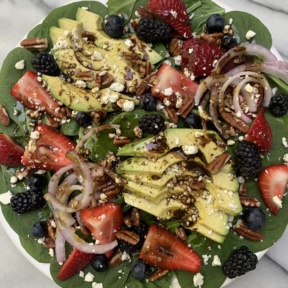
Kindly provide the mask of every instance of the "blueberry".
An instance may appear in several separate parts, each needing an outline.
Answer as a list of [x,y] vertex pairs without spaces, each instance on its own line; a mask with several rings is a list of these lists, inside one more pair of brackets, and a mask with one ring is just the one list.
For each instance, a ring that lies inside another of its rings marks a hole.
[[124,31],[124,19],[121,17],[117,15],[110,15],[106,17],[105,17],[104,21],[103,28],[106,33],[109,36],[113,38],[119,38],[123,35]]
[[148,265],[145,264],[141,259],[137,259],[133,264],[131,268],[131,273],[137,280],[141,281],[145,279],[147,277],[148,273]]
[[45,221],[41,221],[33,224],[31,232],[32,236],[37,239],[42,238],[48,235],[48,230],[47,223]]
[[78,112],[76,115],[75,119],[78,125],[82,127],[89,127],[87,126],[91,125],[92,119],[91,115],[89,113],[83,112]]
[[92,259],[91,264],[91,265],[94,270],[98,272],[102,272],[108,269],[109,268],[108,261],[107,257],[103,254],[98,254]]
[[185,119],[185,123],[187,127],[197,129],[201,129],[202,127],[201,123],[201,119],[199,115],[195,114],[189,114]]
[[253,230],[258,230],[262,228],[265,224],[266,220],[266,217],[264,213],[260,208],[256,207],[246,207],[244,211],[242,217],[242,219],[245,225],[249,228]]
[[152,111],[156,110],[156,104],[157,106],[156,99],[150,94],[148,93],[143,95],[140,101],[140,107],[146,111]]
[[221,47],[226,50],[228,51],[229,50],[238,45],[238,42],[236,38],[231,35],[227,35],[229,34],[225,35],[224,35],[222,39]]
[[30,191],[37,193],[42,193],[47,185],[47,179],[44,174],[32,174],[28,179],[28,185],[30,189]]
[[219,14],[216,13],[209,16],[206,22],[206,28],[208,33],[213,34],[211,33],[223,32],[224,27],[225,25],[225,21],[223,17]]

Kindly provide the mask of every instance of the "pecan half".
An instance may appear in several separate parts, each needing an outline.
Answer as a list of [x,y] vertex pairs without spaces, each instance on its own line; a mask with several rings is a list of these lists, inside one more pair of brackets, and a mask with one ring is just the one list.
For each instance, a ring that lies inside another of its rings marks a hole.
[[259,207],[261,206],[261,202],[257,199],[256,198],[245,195],[241,195],[239,196],[241,205],[248,207]]
[[180,227],[176,229],[175,232],[176,236],[180,239],[184,241],[185,241],[187,240],[187,236],[185,232],[185,229],[182,227]]
[[136,208],[132,208],[131,217],[131,219],[133,226],[138,227],[140,226],[140,214],[138,209]]
[[153,274],[149,276],[148,280],[153,282],[154,281],[158,280],[162,278],[169,273],[169,270],[164,270],[158,269],[158,270],[153,273]]
[[177,114],[183,117],[184,118],[190,113],[194,105],[195,98],[194,100],[195,93],[190,93],[185,97],[183,98],[183,102],[180,108],[178,109]]
[[113,139],[113,144],[119,147],[121,147],[131,142],[132,140],[130,138],[123,136],[119,136],[121,137],[117,137]]
[[142,80],[137,88],[136,93],[138,96],[142,95],[154,84],[158,81],[158,79],[155,73],[150,73]]
[[165,115],[166,116],[175,124],[179,123],[178,122],[178,116],[176,111],[175,108],[171,107],[165,107],[163,111]]
[[113,255],[109,261],[110,262],[108,264],[110,268],[119,266],[122,262],[122,256],[123,254],[120,250],[118,251]]
[[117,238],[122,240],[132,245],[136,245],[140,240],[140,236],[137,234],[131,231],[127,230],[121,230],[117,231],[116,234],[115,234]]
[[248,228],[248,227],[244,225],[243,221],[240,218],[233,227],[233,231],[237,233],[239,235],[243,237],[248,240],[253,241],[259,241],[263,240],[264,236],[260,233],[257,231],[252,230]]
[[153,13],[147,9],[142,6],[139,6],[136,10],[136,11],[140,16],[152,19],[154,18]]
[[96,39],[96,37],[94,33],[87,31],[83,31],[82,33],[82,37],[85,38],[90,42],[94,42]]
[[0,105],[0,121],[3,125],[7,127],[8,126],[10,125],[10,119],[8,114],[4,106]]
[[224,34],[221,32],[217,32],[219,33],[214,33],[210,34],[202,33],[200,34],[200,38],[210,43],[215,45],[220,46],[222,42],[222,38]]
[[45,38],[38,37],[36,38],[29,38],[25,39],[20,42],[20,46],[29,50],[44,50],[48,48],[48,40]]
[[224,152],[216,157],[209,163],[208,164],[206,168],[213,174],[217,174],[224,166],[230,159],[231,158],[231,154],[227,152]]
[[181,52],[183,44],[183,40],[175,38],[173,39],[172,39],[169,45],[168,49],[171,55],[175,56],[181,55]]
[[76,73],[75,76],[76,79],[86,81],[90,81],[94,80],[94,76],[93,71],[80,71]]

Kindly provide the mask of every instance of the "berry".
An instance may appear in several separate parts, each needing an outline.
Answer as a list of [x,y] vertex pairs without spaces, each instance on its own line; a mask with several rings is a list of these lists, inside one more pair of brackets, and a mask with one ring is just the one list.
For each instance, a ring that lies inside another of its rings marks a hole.
[[124,31],[124,18],[117,15],[110,15],[106,17],[104,21],[103,28],[107,35],[108,35],[112,38],[119,38],[123,35]]
[[191,73],[196,77],[203,76],[209,76],[214,67],[215,60],[219,60],[224,53],[227,51],[215,45],[199,38],[195,38],[184,41],[182,48],[182,63],[181,67],[182,71],[187,71]]
[[91,121],[92,121],[91,115],[85,112],[78,112],[76,115],[75,119],[78,125],[82,127],[89,127],[87,126],[91,125]]
[[40,174],[32,174],[28,179],[28,186],[30,189],[30,191],[37,193],[42,193],[47,185],[47,180],[45,176],[46,175]]
[[206,21],[206,28],[208,33],[210,34],[219,32],[223,32],[224,27],[225,25],[225,21],[223,17],[219,14],[215,13],[215,14],[210,15]]
[[98,272],[103,272],[109,268],[108,260],[106,256],[103,254],[97,254],[99,255],[95,255],[91,262],[91,265],[94,270]]
[[232,254],[229,256],[228,260],[224,263],[223,267],[223,271],[226,276],[231,279],[244,274],[250,271],[255,269],[258,262],[257,256],[252,252],[248,250],[247,246],[242,246],[241,248],[234,250]]
[[199,116],[196,114],[190,114],[184,119],[186,120],[184,120],[187,127],[191,128],[198,129],[202,128],[201,120],[200,116]]
[[35,210],[41,208],[45,205],[46,202],[42,195],[38,193],[34,193],[30,191],[26,191],[28,192],[24,192],[18,193],[13,195],[10,201],[11,201],[11,207],[13,211],[19,214],[24,214],[33,210]]
[[268,121],[266,120],[263,107],[261,108],[255,119],[252,124],[247,133],[245,136],[244,140],[255,144],[256,147],[262,152],[268,152],[272,147],[273,141],[272,130]]
[[272,165],[265,168],[260,174],[258,178],[258,183],[261,194],[265,204],[274,215],[277,215],[279,210],[282,206],[282,200],[286,191],[288,180],[288,166],[283,164],[279,164],[277,165]]
[[288,95],[284,94],[278,94],[271,98],[271,101],[269,107],[271,114],[276,117],[282,116],[286,114],[288,110]]
[[244,177],[257,177],[260,173],[262,169],[262,162],[260,153],[256,146],[252,143],[251,143],[244,140],[240,142],[239,142],[235,150],[234,159],[236,167],[239,171],[240,175]]
[[48,235],[48,231],[47,222],[45,221],[41,221],[33,224],[31,231],[32,236],[37,239],[42,238]]
[[242,217],[241,217],[245,225],[249,228],[253,230],[258,230],[262,228],[265,224],[266,220],[266,216],[265,214],[260,208],[256,207],[246,207],[244,211]]
[[165,130],[166,126],[165,123],[165,119],[159,114],[147,114],[145,115],[139,119],[138,125],[140,129],[141,129],[145,132],[147,132],[155,135],[164,130]]
[[227,34],[228,35],[224,35],[222,39],[221,47],[226,50],[228,51],[229,50],[233,48],[238,45],[238,42],[236,38],[231,35]]
[[140,101],[140,107],[146,111],[152,111],[156,110],[156,104],[157,106],[156,100],[152,95],[147,93],[148,94],[143,95]]
[[156,21],[142,16],[138,24],[136,33],[139,38],[140,39],[148,43],[162,42],[167,42],[170,40],[172,31],[170,27],[170,26],[165,23],[160,21]]
[[140,281],[144,280],[147,276],[149,271],[149,265],[145,264],[141,259],[137,259],[133,264],[131,268],[131,273],[136,279]]
[[42,74],[44,74],[52,76],[59,76],[60,74],[60,70],[53,56],[53,55],[50,54],[46,52],[41,52],[34,56],[31,61],[32,65],[32,66],[36,71]]
[[147,5],[149,9],[163,20],[175,30],[182,36],[186,38],[191,37],[191,31],[189,17],[186,8],[185,3],[181,0],[149,0]]

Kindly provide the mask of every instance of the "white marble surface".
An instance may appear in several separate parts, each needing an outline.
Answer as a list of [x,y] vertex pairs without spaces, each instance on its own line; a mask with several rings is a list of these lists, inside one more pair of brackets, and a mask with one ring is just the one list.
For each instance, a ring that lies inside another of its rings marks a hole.
[[[17,0],[0,0],[0,65],[8,52],[16,45],[23,35],[47,14],[51,9],[69,2],[64,0],[53,0],[41,1],[31,0],[27,1]],[[24,288],[33,287],[49,288],[58,287],[48,278],[40,272],[17,250],[12,242],[6,234],[2,226],[0,224],[0,288]],[[228,288],[253,288],[257,287],[268,288],[284,288],[288,287],[288,229],[283,236],[268,252],[260,261],[256,270],[249,273],[230,284]],[[274,45],[284,58],[288,59],[288,40],[287,33],[282,32],[288,28],[288,0],[222,0],[222,2],[236,10],[240,10],[252,13],[264,22],[273,35]]]

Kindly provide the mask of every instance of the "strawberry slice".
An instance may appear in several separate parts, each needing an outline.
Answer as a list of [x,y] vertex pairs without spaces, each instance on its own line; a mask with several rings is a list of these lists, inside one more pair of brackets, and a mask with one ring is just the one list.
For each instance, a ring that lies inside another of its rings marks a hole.
[[52,117],[61,118],[59,111],[61,106],[58,103],[49,93],[42,83],[37,80],[37,74],[31,71],[27,71],[18,81],[12,88],[10,94],[26,107],[30,109],[43,111],[47,113]]
[[199,272],[201,265],[201,259],[195,251],[188,247],[186,243],[179,239],[167,230],[157,225],[151,225],[140,253],[140,258],[145,262],[151,265],[164,270],[183,270],[191,272]]
[[59,131],[47,125],[43,124],[38,124],[35,129],[30,136],[30,140],[25,150],[25,152],[21,160],[23,165],[50,171],[56,171],[63,167],[68,165],[72,163],[71,159],[66,158],[67,151],[75,149],[75,144],[66,136]]
[[265,117],[264,110],[264,108],[261,108],[255,119],[252,124],[248,131],[248,132],[245,137],[245,140],[254,143],[261,152],[267,152],[271,149],[273,142],[272,131],[270,126],[268,122]]
[[57,276],[58,279],[62,281],[69,279],[71,277],[85,268],[91,261],[95,255],[90,253],[85,253],[76,249],[73,249],[73,250],[64,264],[61,268]]
[[190,38],[192,34],[189,21],[189,17],[184,2],[181,0],[150,0],[148,3],[148,8],[163,20],[181,35],[186,38]]
[[0,165],[13,166],[22,166],[21,162],[21,158],[23,155],[25,150],[15,141],[9,136],[5,134],[0,134]]
[[176,100],[177,95],[180,95],[184,97],[190,96],[195,94],[196,90],[197,90],[198,84],[181,73],[169,65],[164,62],[158,71],[157,70],[158,83],[153,86],[151,91],[152,95],[156,98],[162,99],[167,98],[172,102]]
[[258,178],[258,183],[261,195],[266,205],[274,215],[278,215],[279,208],[281,208],[281,202],[287,187],[288,181],[288,166],[281,164],[273,165],[269,166],[262,170]]
[[188,70],[191,74],[192,72],[195,77],[202,76],[209,76],[214,68],[213,64],[214,64],[216,59],[217,61],[226,51],[223,49],[202,39],[195,38],[193,39],[189,39],[184,42],[182,48],[182,63],[181,67],[182,71]]
[[[95,239],[99,240],[99,244],[107,244],[117,239],[115,234],[121,227],[123,223],[123,213],[121,208],[118,204],[112,203],[105,203],[105,204],[91,208],[88,208],[80,212],[80,218],[83,223],[89,230]],[[106,257],[109,258],[113,255],[113,250],[112,250],[105,253]]]

